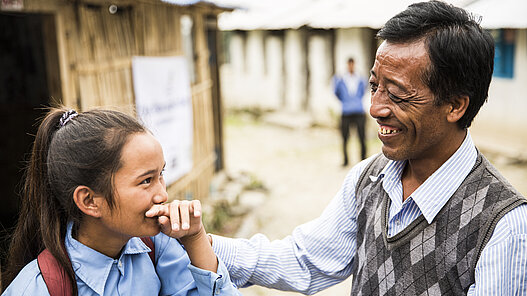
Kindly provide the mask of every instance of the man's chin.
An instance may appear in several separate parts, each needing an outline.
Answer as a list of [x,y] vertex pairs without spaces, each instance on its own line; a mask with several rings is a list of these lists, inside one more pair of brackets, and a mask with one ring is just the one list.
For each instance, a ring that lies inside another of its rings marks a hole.
[[400,161],[405,160],[404,156],[403,156],[395,150],[387,148],[387,147],[383,145],[382,148],[382,152],[385,157],[391,160],[396,161]]

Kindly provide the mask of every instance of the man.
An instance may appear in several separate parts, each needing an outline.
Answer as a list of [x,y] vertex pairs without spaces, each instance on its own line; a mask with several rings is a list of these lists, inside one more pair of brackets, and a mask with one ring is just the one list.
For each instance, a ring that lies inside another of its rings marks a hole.
[[340,126],[343,143],[343,166],[347,166],[348,162],[347,145],[350,133],[349,130],[351,126],[355,126],[358,134],[361,147],[361,160],[366,159],[365,126],[365,113],[362,101],[366,88],[366,84],[363,78],[356,73],[354,67],[354,58],[349,58],[347,63],[348,71],[341,76],[335,76],[333,80],[334,93],[341,103],[342,105],[341,124]]
[[371,157],[354,167],[347,176],[341,189],[320,217],[296,228],[291,236],[270,243],[261,233],[248,240],[213,237],[213,248],[226,264],[234,281],[238,286],[257,285],[312,294],[353,275],[352,295],[515,295],[527,292],[527,202],[478,151],[472,142],[468,127],[486,99],[492,74],[494,50],[492,37],[463,10],[441,2],[433,1],[414,4],[388,21],[378,34],[384,41],[378,49],[370,77],[371,97],[370,113],[379,125],[378,135],[382,143],[382,154]]

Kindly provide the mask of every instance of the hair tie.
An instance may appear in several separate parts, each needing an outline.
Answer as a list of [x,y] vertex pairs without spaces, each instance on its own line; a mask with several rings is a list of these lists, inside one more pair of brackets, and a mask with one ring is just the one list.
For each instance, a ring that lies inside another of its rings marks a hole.
[[77,116],[78,116],[78,113],[74,110],[71,110],[64,112],[60,119],[59,120],[59,127],[63,127],[64,126],[71,120]]

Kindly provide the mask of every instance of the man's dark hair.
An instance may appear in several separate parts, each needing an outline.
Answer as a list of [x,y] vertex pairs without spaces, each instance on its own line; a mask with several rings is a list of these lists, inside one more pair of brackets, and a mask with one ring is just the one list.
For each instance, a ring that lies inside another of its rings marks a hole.
[[350,63],[354,63],[354,58],[353,57],[349,57],[347,63],[348,61],[348,65]]
[[423,81],[434,93],[436,104],[448,103],[453,97],[467,95],[471,101],[464,115],[458,122],[459,128],[468,128],[488,96],[488,90],[492,76],[494,59],[494,42],[492,36],[479,25],[479,20],[464,10],[439,1],[429,1],[410,5],[407,9],[388,20],[382,29],[377,33],[377,37],[392,43],[406,43],[423,39],[431,62],[430,67],[424,72]]

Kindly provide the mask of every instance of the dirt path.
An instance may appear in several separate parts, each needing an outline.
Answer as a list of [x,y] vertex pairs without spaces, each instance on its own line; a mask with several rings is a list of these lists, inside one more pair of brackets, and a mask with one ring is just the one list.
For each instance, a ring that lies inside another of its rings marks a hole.
[[[346,168],[341,167],[340,137],[337,131],[325,128],[295,129],[295,130],[263,123],[256,123],[235,118],[227,121],[225,133],[225,144],[227,171],[234,172],[246,171],[258,178],[269,190],[266,201],[251,213],[238,236],[248,237],[258,232],[264,233],[271,239],[282,238],[291,233],[294,227],[318,217],[340,187],[350,166]],[[259,287],[253,287],[240,290],[245,296],[267,295],[300,295],[295,293],[277,291]],[[316,295],[320,296],[341,295],[349,295],[351,282],[348,280]],[[352,164],[360,155],[351,151],[358,143],[352,142],[350,146],[350,155]]]

